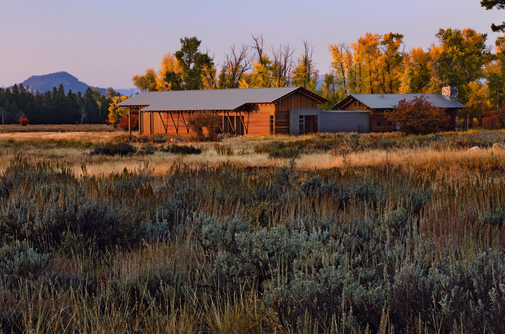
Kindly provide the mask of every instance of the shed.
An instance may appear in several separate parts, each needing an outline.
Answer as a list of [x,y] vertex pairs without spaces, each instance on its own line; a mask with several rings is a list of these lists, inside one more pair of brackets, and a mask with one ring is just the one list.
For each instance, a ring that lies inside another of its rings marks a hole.
[[443,125],[442,129],[448,131],[454,131],[457,127],[457,122],[458,110],[467,107],[457,101],[457,97],[438,94],[351,94],[336,104],[330,109],[344,111],[365,110],[369,112],[369,124],[370,132],[384,132],[396,130],[396,125],[387,120],[384,113],[393,111],[402,99],[411,100],[417,96],[423,95],[436,107],[443,109],[449,118],[448,123]]

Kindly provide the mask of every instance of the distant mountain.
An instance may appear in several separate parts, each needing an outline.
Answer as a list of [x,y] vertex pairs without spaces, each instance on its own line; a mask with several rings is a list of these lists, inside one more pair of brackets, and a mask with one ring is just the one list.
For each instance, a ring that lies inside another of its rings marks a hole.
[[141,91],[137,88],[130,88],[128,89],[115,89],[115,91],[123,95],[130,96],[135,95]]
[[[83,95],[88,87],[95,88],[99,90],[101,94],[105,94],[106,88],[94,87],[80,81],[75,76],[63,71],[49,74],[32,76],[23,82],[24,86],[29,88],[35,92],[36,91],[43,93],[47,91],[52,91],[53,87],[58,88],[62,83],[66,94],[70,90],[75,93],[80,91]],[[136,94],[139,90],[132,88],[130,89],[116,89],[116,91],[124,95],[128,95],[128,96]]]

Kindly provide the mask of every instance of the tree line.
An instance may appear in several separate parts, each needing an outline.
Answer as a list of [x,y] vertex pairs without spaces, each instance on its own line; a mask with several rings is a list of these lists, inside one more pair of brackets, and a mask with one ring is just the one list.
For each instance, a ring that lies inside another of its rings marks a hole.
[[181,39],[181,50],[163,56],[158,70],[149,67],[145,73],[132,76],[134,85],[142,91],[152,91],[190,89],[213,89],[267,87],[302,86],[327,99],[331,102],[321,108],[329,107],[349,94],[421,94],[440,93],[443,86],[449,84],[459,87],[459,100],[469,108],[460,113],[461,118],[470,120],[479,113],[503,107],[505,100],[505,37],[499,37],[496,41],[494,50],[486,45],[487,35],[469,28],[461,30],[449,28],[439,30],[436,35],[437,43],[426,50],[420,47],[405,50],[404,35],[391,32],[383,35],[368,33],[351,43],[330,44],[328,50],[332,57],[329,72],[321,76],[313,61],[315,47],[308,41],[303,41],[303,49],[299,56],[295,57],[295,50],[288,45],[282,45],[276,48],[266,46],[263,36],[252,35],[250,43],[231,46],[219,65],[220,69],[218,74],[215,62],[208,52],[200,52],[201,41],[194,37]]
[[111,88],[108,88],[104,96],[96,89],[88,88],[83,96],[80,92],[75,93],[70,90],[66,94],[63,85],[43,93],[34,92],[22,84],[16,84],[11,88],[0,88],[0,124],[8,124],[17,123],[20,118],[28,118],[30,124],[79,124],[83,123],[90,124],[103,124],[108,117],[108,108],[112,101],[112,97],[120,95]]

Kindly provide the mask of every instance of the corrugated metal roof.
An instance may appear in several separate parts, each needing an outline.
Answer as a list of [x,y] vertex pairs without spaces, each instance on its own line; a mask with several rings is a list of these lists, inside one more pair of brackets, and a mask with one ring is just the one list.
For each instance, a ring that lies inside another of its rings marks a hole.
[[364,113],[370,113],[370,110],[320,110],[320,113],[351,113],[355,112]]
[[118,106],[130,106],[149,105],[141,110],[144,111],[184,111],[207,110],[234,110],[248,103],[273,103],[281,98],[298,90],[302,90],[314,98],[323,102],[327,100],[300,87],[281,87],[279,88],[260,88],[238,89],[202,90],[173,91],[159,92],[148,92],[139,94],[125,101],[121,102]]
[[410,100],[417,96],[423,95],[426,96],[427,101],[431,102],[435,107],[442,108],[467,108],[458,101],[449,100],[440,94],[366,94],[351,94],[343,100],[336,104],[332,109],[341,107],[340,105],[348,101],[348,99],[352,97],[372,109],[391,109],[403,99]]
[[169,92],[144,92],[137,94],[118,104],[118,106],[124,107],[133,106],[144,106],[149,105],[155,102],[164,97],[164,95]]

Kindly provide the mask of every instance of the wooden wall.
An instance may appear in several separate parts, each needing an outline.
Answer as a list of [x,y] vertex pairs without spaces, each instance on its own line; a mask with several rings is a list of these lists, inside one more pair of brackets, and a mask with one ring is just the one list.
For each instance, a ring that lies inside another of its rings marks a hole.
[[445,128],[444,127],[444,131],[455,131],[456,129],[456,117],[458,113],[456,112],[459,110],[455,109],[446,109],[445,112],[446,114],[449,118],[448,122]]
[[[369,110],[369,108],[367,106],[356,100],[352,100],[346,104],[341,110]],[[355,104],[356,102],[356,106]]]
[[396,129],[396,124],[388,121],[386,117],[385,116],[384,110],[372,110],[370,113],[370,132],[388,132],[395,131]]
[[[296,93],[286,97],[275,104],[271,103],[259,104],[252,104],[247,107],[247,111],[239,112],[221,112],[216,114],[223,117],[223,127],[224,125],[224,115],[234,116],[243,116],[245,126],[244,135],[252,135],[289,134],[289,110],[292,108],[317,108],[317,101],[301,93]],[[182,114],[176,113],[172,113],[173,121],[168,113],[161,112],[161,117],[159,112],[143,112],[140,118],[140,134],[157,134],[161,133],[176,134],[176,126],[179,134],[187,134],[188,132],[182,118],[184,116],[187,125],[190,118],[194,117],[199,113],[186,113]],[[274,126],[271,132],[271,115],[273,118]],[[189,128],[189,135],[195,133]],[[234,119],[239,120],[237,117]]]
[[[370,132],[385,132],[396,131],[396,124],[389,125],[389,123],[384,114],[384,112],[390,110],[380,109],[370,109],[365,105],[354,99],[353,99],[341,108],[341,110],[370,110]],[[455,131],[456,121],[457,109],[446,109],[445,111],[449,118],[447,125],[442,129],[445,131]]]
[[317,108],[317,101],[309,97],[302,93],[297,92],[279,101],[275,106],[275,112],[274,121],[275,125],[274,134],[289,134],[290,131],[289,126],[289,110],[292,108]]
[[274,116],[275,120],[275,104],[254,104],[249,107],[249,115],[243,113],[246,120],[245,122],[248,124],[248,133],[245,135],[270,135],[270,116]]
[[[196,135],[189,125],[189,120],[197,116],[201,112],[187,113],[174,113],[170,114],[165,112],[142,112],[140,118],[140,134],[144,135],[157,134],[189,134]],[[223,129],[226,116],[230,116],[236,122],[240,122],[239,116],[243,116],[244,126],[243,135],[270,135],[270,115],[274,115],[275,106],[272,104],[264,104],[262,105],[254,105],[250,112],[230,112],[226,113],[222,112],[215,114],[223,118]],[[241,123],[238,127],[235,123],[234,126],[239,132],[241,128]],[[204,128],[204,134],[206,133]]]

